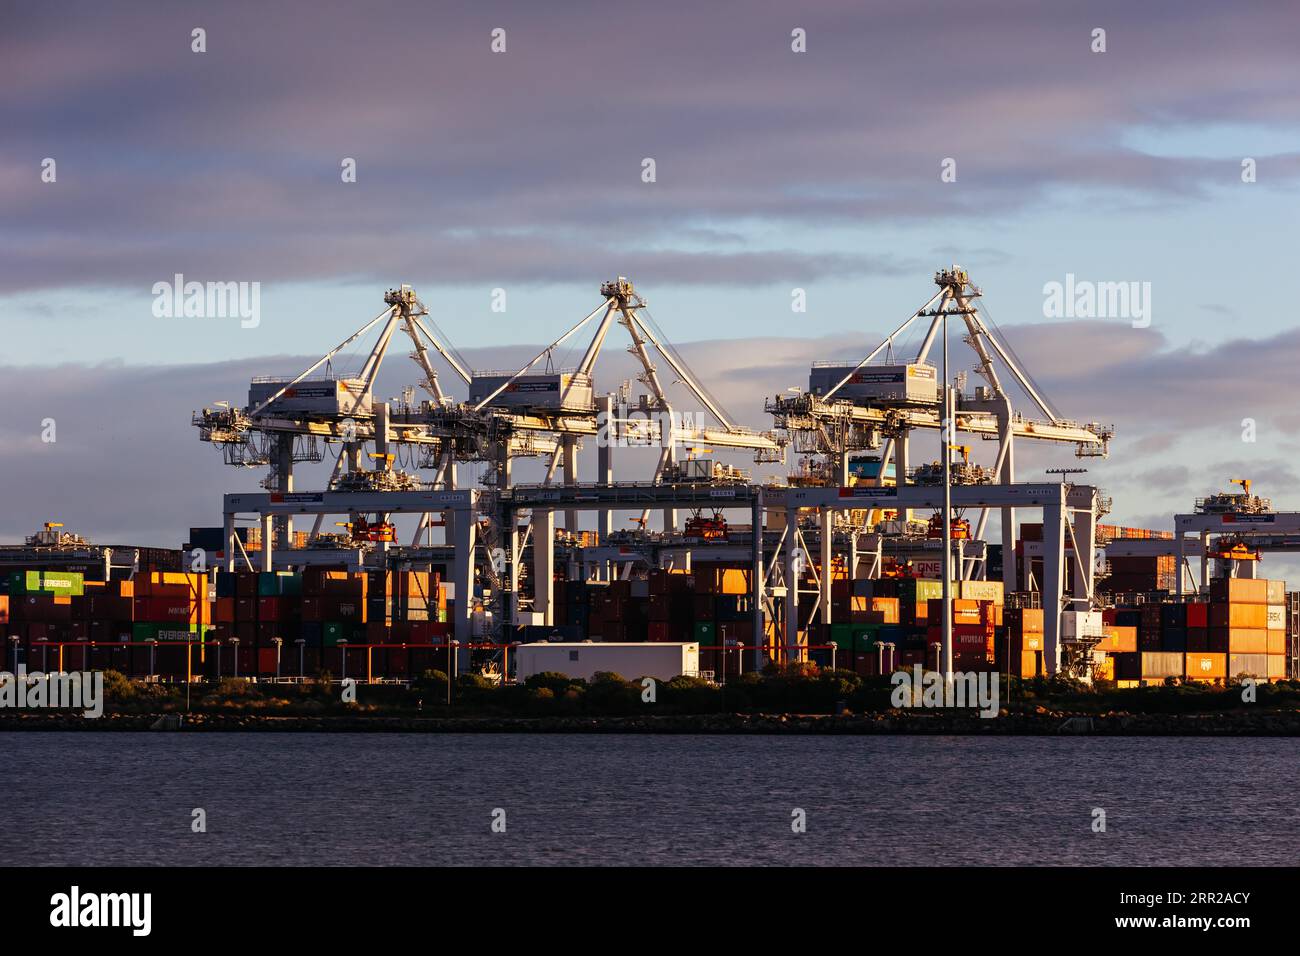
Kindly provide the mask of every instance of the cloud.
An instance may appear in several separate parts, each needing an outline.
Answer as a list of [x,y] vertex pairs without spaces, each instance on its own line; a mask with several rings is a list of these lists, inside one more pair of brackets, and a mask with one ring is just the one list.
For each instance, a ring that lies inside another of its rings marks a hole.
[[[1293,126],[1300,117],[1290,63],[1296,9],[1251,18],[1232,7],[1109,3],[1083,11],[1030,11],[1010,1],[982,5],[979,18],[957,17],[936,1],[894,9],[830,2],[793,14],[785,4],[731,2],[618,10],[583,2],[552,10],[521,1],[452,17],[422,2],[298,3],[235,2],[203,10],[208,52],[190,52],[193,12],[168,4],[65,3],[56,17],[34,3],[8,12],[0,62],[23,82],[0,85],[5,137],[0,146],[0,291],[95,283],[135,284],[171,273],[284,280],[406,274],[452,281],[560,281],[616,257],[668,281],[743,284],[802,276],[863,276],[905,267],[881,251],[795,249],[780,239],[794,227],[810,231],[1003,215],[1032,206],[1059,190],[1085,190],[1120,205],[1151,207],[1198,197],[1236,174],[1237,157],[1151,156],[1124,143],[1129,131],[1224,121]],[[1300,177],[1300,155],[1259,155],[1263,191]],[[1090,30],[1108,23],[1108,53],[1089,52]],[[939,161],[951,155],[958,162],[958,183],[939,183]],[[807,54],[789,51],[794,19],[809,33]],[[39,181],[39,162],[48,155],[60,164],[57,184]],[[340,182],[342,158],[357,159],[358,183]],[[507,52],[490,52],[489,30],[507,29]],[[628,55],[612,68],[603,52],[613,37]],[[643,158],[657,160],[657,182],[641,182]],[[747,238],[743,249],[707,248],[733,236]],[[964,64],[940,69],[925,68],[926,57]]]

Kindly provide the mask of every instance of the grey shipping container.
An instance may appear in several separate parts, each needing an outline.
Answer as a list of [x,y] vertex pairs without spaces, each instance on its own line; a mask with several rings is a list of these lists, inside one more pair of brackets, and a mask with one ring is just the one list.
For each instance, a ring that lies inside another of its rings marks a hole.
[[1243,675],[1264,678],[1268,677],[1268,654],[1251,654],[1235,653],[1228,656],[1227,676],[1231,678]]
[[285,393],[270,404],[263,414],[319,415],[329,417],[353,415],[370,415],[372,411],[371,394],[365,390],[363,381],[356,379],[325,379],[305,380],[287,388],[292,379],[263,378],[252,381],[249,390],[249,408],[256,408],[284,388]]
[[553,410],[590,410],[594,408],[592,377],[572,372],[555,372],[522,375],[510,382],[513,372],[475,372],[470,383],[469,400],[472,405],[482,402],[504,385],[503,389],[491,399],[490,407]]
[[859,403],[933,404],[937,402],[939,391],[935,367],[927,364],[865,366],[854,371],[854,364],[819,364],[812,366],[809,379],[809,391],[816,395],[824,395],[849,375],[848,381],[832,396]]

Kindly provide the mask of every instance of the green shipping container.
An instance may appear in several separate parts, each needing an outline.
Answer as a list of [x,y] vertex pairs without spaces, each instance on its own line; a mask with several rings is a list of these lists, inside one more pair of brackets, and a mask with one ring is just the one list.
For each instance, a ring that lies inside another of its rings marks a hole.
[[707,621],[697,621],[694,626],[694,641],[703,647],[708,646],[716,646],[717,642],[717,626],[715,622]]
[[195,624],[186,625],[167,622],[133,622],[131,641],[138,643],[143,643],[150,640],[167,641],[176,641],[197,640],[199,633],[199,625]]
[[917,602],[933,599],[941,599],[943,595],[943,581],[938,579],[914,579],[915,588],[914,592]]
[[302,595],[302,580],[299,574],[292,572],[259,572],[258,579],[258,597],[293,596]]
[[347,640],[352,636],[350,632],[346,631],[343,624],[339,622],[325,622],[322,627],[323,641],[325,647],[333,647],[338,646],[340,640]]
[[859,652],[872,650],[878,639],[878,635],[882,625],[874,624],[851,624],[852,638],[852,647]]
[[830,629],[830,638],[832,643],[840,650],[852,650],[854,645],[852,625],[845,623],[832,623]]
[[29,571],[11,573],[9,590],[11,594],[50,594],[58,596],[77,596],[84,595],[84,574],[72,572]]

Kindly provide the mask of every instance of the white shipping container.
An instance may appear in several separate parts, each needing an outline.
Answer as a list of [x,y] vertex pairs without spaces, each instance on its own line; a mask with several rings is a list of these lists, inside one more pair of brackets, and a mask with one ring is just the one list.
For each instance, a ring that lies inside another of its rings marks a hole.
[[865,366],[854,371],[855,364],[817,364],[810,370],[809,391],[816,395],[824,395],[849,375],[848,381],[831,397],[857,402],[937,403],[939,393],[935,367],[927,364]]
[[598,672],[614,672],[629,680],[650,677],[660,680],[669,680],[677,676],[699,676],[699,643],[602,643],[586,642],[560,643],[540,642],[520,645],[515,651],[516,677],[521,681],[537,673],[554,672],[589,680]]
[[1102,614],[1100,611],[1064,611],[1061,616],[1061,629],[1062,637],[1067,640],[1092,637],[1104,637]]
[[267,407],[262,414],[318,415],[328,417],[355,415],[366,416],[372,414],[372,396],[360,379],[309,379],[290,386],[291,379],[255,379],[249,387],[249,409],[257,407],[284,388],[284,393]]
[[1143,680],[1154,679],[1160,680],[1170,677],[1183,677],[1185,672],[1185,655],[1180,652],[1141,652],[1141,676]]
[[1270,630],[1286,630],[1286,609],[1285,605],[1269,605],[1267,608],[1267,622],[1266,627]]
[[469,389],[469,400],[472,405],[482,402],[504,385],[503,389],[491,399],[490,407],[556,410],[590,410],[594,408],[593,385],[591,376],[568,372],[531,373],[522,375],[510,382],[514,372],[476,372],[472,377]]

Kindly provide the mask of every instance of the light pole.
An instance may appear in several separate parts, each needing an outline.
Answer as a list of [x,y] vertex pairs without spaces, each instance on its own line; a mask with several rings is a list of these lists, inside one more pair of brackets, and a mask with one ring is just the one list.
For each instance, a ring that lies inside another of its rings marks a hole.
[[299,647],[299,672],[300,681],[305,679],[304,652],[306,640],[301,638],[295,640],[295,644]]
[[339,639],[337,643],[340,649],[341,657],[341,680],[346,680],[347,645],[348,643],[346,639]]
[[233,646],[233,655],[234,659],[233,668],[233,675],[237,680],[239,676],[239,662],[238,653],[240,641],[239,637],[232,637],[228,640]]
[[150,649],[150,654],[149,675],[152,676],[156,673],[156,654],[157,638],[150,638],[148,642]]
[[221,678],[221,653],[222,641],[215,638],[213,642],[216,648],[216,676],[219,682]]
[[940,303],[942,331],[943,401],[942,456],[943,501],[942,532],[942,598],[943,604],[941,657],[940,668],[944,676],[945,686],[952,682],[952,607],[951,584],[951,480],[950,465],[951,447],[955,423],[953,419],[949,374],[946,296]]
[[16,676],[18,672],[18,667],[19,651],[18,653],[19,637],[12,635],[8,638],[13,647],[13,671]]
[[42,671],[48,672],[48,638],[43,637],[38,639],[38,641],[41,645],[42,653]]
[[453,648],[459,644],[456,640],[448,639],[448,658],[447,681],[447,704],[450,708],[452,700],[452,679],[453,655]]
[[276,655],[276,667],[275,676],[276,682],[279,682],[281,675],[281,650],[283,643],[283,639],[277,636],[272,639],[272,643],[275,645]]

